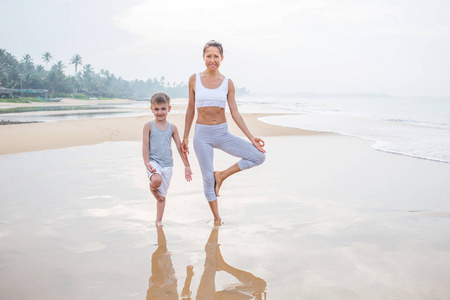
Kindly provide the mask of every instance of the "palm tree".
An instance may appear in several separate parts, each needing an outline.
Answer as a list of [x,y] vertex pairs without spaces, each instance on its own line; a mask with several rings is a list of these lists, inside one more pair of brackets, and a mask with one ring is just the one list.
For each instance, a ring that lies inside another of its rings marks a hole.
[[66,68],[66,67],[62,61],[58,61],[56,64],[56,65],[58,69],[58,70],[62,72],[62,70]]
[[75,73],[77,73],[77,69],[78,65],[82,65],[82,59],[80,55],[77,54],[73,56],[70,62],[70,64],[74,64],[75,66]]
[[31,58],[30,54],[25,54],[22,59],[22,63],[23,61],[26,65],[27,64],[32,62],[32,58]]
[[42,60],[46,63],[46,67],[48,67],[48,64],[53,58],[50,52],[45,52],[42,56]]
[[50,90],[50,94],[53,96],[56,93],[60,92],[63,88],[65,84],[66,80],[66,77],[60,68],[59,64],[54,64],[48,72],[45,79],[46,83]]
[[20,73],[20,67],[19,63],[15,57],[4,49],[0,49],[0,85],[9,88],[13,88],[19,84],[19,78],[18,74]]
[[46,82],[50,89],[50,93],[52,97],[56,92],[58,92],[59,87],[64,79],[64,75],[60,72],[59,72],[55,66],[54,64],[53,66],[49,72],[47,74],[46,78]]
[[42,82],[44,79],[46,75],[46,73],[45,68],[41,65],[37,65],[35,70],[35,74],[38,79],[41,83],[42,85]]
[[84,66],[84,69],[85,73],[90,74],[93,72],[93,68],[91,64],[88,64]]
[[34,64],[33,64],[31,56],[29,54],[25,54],[23,57],[21,62],[19,66],[19,71],[21,74],[20,78],[21,82],[21,90],[23,87],[23,82],[28,88],[31,81],[31,77],[33,72],[34,72]]
[[91,64],[87,64],[82,68],[84,69],[83,72],[82,77],[84,88],[89,94],[94,90],[96,89],[96,85],[94,80],[94,76],[95,74],[93,68]]

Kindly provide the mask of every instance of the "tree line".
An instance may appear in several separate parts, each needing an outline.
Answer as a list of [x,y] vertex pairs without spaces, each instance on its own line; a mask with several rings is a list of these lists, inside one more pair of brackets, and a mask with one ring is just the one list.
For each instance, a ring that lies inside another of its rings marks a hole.
[[[49,97],[95,97],[118,98],[148,98],[156,92],[161,91],[166,92],[171,97],[188,97],[188,88],[186,83],[172,83],[166,82],[163,75],[160,79],[134,80],[128,81],[111,73],[107,70],[102,69],[97,73],[91,64],[84,64],[80,55],[76,54],[69,60],[69,64],[73,65],[75,71],[75,75],[66,76],[65,71],[67,67],[63,61],[58,61],[52,64],[53,58],[50,52],[46,52],[42,55],[41,59],[45,66],[41,64],[35,64],[32,58],[29,54],[25,54],[20,61],[4,49],[0,49],[0,86],[13,89],[49,89]],[[244,88],[236,88],[236,94],[244,94],[249,92]],[[50,68],[47,67],[51,64]]]

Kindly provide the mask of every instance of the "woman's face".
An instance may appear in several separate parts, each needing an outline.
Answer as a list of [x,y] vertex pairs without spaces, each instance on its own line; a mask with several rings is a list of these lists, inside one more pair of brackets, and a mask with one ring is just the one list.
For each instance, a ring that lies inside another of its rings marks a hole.
[[210,70],[214,70],[218,69],[224,57],[220,54],[220,50],[216,47],[212,46],[207,48],[206,49],[203,58],[205,62],[206,67]]

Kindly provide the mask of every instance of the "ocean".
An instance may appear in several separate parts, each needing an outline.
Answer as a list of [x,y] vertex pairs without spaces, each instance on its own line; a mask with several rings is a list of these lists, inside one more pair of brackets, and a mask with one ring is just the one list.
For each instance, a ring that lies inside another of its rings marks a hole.
[[[263,113],[276,114],[275,116],[261,117],[260,121],[280,126],[299,128],[307,130],[336,133],[368,139],[374,142],[372,147],[377,150],[445,163],[450,163],[450,98],[438,98],[416,97],[404,98],[380,95],[320,95],[316,94],[306,95],[257,95],[251,94],[238,97],[239,111],[243,113]],[[47,122],[64,120],[117,117],[124,117],[148,115],[148,102],[136,101],[136,103],[116,105],[107,104],[96,107],[88,107],[81,111],[43,111],[23,113],[0,114],[0,124],[36,122]],[[186,105],[187,99],[173,99],[174,105]],[[177,108],[172,110],[170,114],[185,114],[184,109]]]
[[261,121],[274,125],[305,129],[315,131],[336,133],[368,139],[374,141],[373,148],[377,150],[441,162],[450,163],[450,98],[436,98],[418,97],[404,98],[388,96],[372,96],[356,95],[334,96],[306,95],[273,96],[263,95],[249,95],[238,99],[241,112],[249,112],[279,113],[280,115],[260,118]]

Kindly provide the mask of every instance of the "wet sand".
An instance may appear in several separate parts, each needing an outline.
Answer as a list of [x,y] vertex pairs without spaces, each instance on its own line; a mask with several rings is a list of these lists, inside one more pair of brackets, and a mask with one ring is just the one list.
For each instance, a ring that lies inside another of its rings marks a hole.
[[[46,136],[41,145],[37,138],[30,149],[20,145],[12,149],[17,153],[0,156],[0,188],[2,208],[0,214],[0,299],[157,299],[152,295],[170,295],[170,299],[186,299],[187,286],[193,299],[209,299],[214,295],[220,299],[448,299],[450,295],[450,207],[449,164],[440,163],[374,151],[369,141],[330,134],[316,134],[258,123],[257,114],[244,116],[252,131],[266,140],[267,159],[263,165],[235,175],[223,183],[219,200],[224,225],[214,229],[210,211],[202,192],[200,171],[193,150],[190,158],[194,174],[193,182],[185,183],[181,160],[175,155],[174,174],[167,199],[163,230],[155,229],[155,201],[148,190],[148,183],[141,157],[141,128],[146,119],[138,117],[97,120],[67,121],[29,125],[8,125],[1,128],[25,128],[29,138],[38,133]],[[215,154],[215,168],[223,169],[236,160],[218,150]],[[183,122],[175,115],[170,115],[171,122]],[[53,140],[67,136],[62,142]],[[52,130],[53,136],[44,129]]]
[[[152,119],[151,115],[139,116],[95,119],[73,120],[68,120],[53,122],[6,125],[0,126],[0,138],[1,144],[0,151],[0,155],[69,147],[75,146],[88,145],[112,141],[140,141],[142,138],[142,128],[145,123]],[[260,117],[269,116],[269,114],[255,113],[242,114],[253,135],[260,136],[299,135],[323,135],[323,133],[319,133],[292,128],[288,128],[266,124],[257,120]],[[168,120],[177,126],[182,134],[184,127],[184,115],[180,114],[170,114]],[[228,113],[227,117],[229,121],[229,130],[235,135],[244,136],[232,119]],[[39,114],[38,111],[32,114]],[[193,135],[193,128],[190,133]]]
[[[202,194],[200,172],[195,158],[191,156],[194,179],[190,184],[184,181],[181,161],[177,158],[165,213],[163,232],[166,242],[158,241],[158,232],[154,226],[155,204],[147,188],[147,180],[140,156],[140,142],[110,142],[92,145],[0,156],[1,171],[0,176],[2,200],[0,239],[1,243],[0,294],[3,299],[142,299],[153,293],[177,293],[180,297],[187,278],[193,298],[198,294],[217,292],[225,299],[242,299],[240,294],[253,295],[250,299],[283,299],[445,299],[449,297],[450,264],[450,206],[448,202],[450,169],[448,165],[378,152],[370,148],[367,141],[334,135],[326,136],[266,137],[268,156],[263,166],[236,175],[224,183],[219,202],[225,224],[215,233],[209,208]],[[235,159],[217,151],[216,155],[217,169],[226,166]],[[187,276],[188,266],[193,266],[194,276]]]

